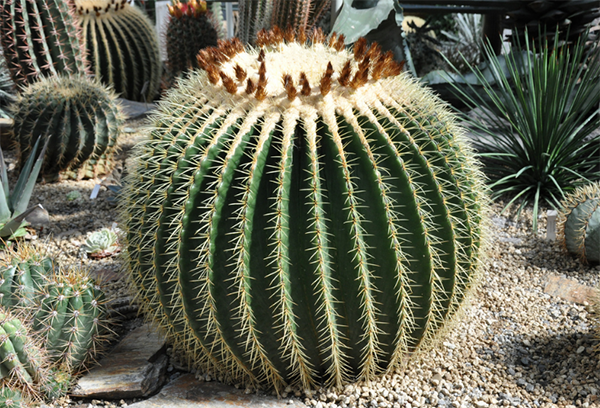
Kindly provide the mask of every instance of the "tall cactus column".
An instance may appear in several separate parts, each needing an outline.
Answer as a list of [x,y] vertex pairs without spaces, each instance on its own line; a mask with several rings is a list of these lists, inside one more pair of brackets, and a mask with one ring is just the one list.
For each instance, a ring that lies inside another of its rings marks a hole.
[[258,48],[245,49],[236,39],[198,54],[203,71],[196,71],[172,90],[153,118],[154,129],[148,140],[137,148],[137,161],[126,182],[121,209],[126,232],[129,273],[147,312],[165,329],[175,347],[187,353],[190,364],[231,381],[281,389],[288,383],[309,387],[321,383],[340,385],[359,378],[369,379],[396,366],[410,352],[432,339],[459,308],[472,285],[480,261],[486,202],[485,188],[477,165],[454,117],[435,96],[402,71],[390,53],[382,54],[377,44],[367,49],[364,38],[349,53],[336,35],[327,40],[319,30],[310,36],[277,30],[259,33]]

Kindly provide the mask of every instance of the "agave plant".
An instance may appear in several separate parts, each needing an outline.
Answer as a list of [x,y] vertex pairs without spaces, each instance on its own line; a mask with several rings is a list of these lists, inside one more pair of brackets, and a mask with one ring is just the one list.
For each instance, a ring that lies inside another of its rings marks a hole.
[[29,157],[22,169],[16,184],[12,193],[10,191],[6,164],[0,147],[0,239],[6,238],[10,239],[25,235],[26,217],[38,208],[42,208],[40,204],[28,208],[28,206],[43,160],[50,138],[48,138],[36,160],[35,158],[40,140],[35,143],[32,153]]
[[600,127],[600,113],[598,109],[600,102],[600,66],[597,62],[600,55],[600,46],[586,48],[584,36],[571,47],[561,46],[556,35],[552,45],[543,37],[537,45],[526,41],[525,46],[508,54],[502,64],[488,43],[485,47],[487,70],[472,69],[478,85],[461,74],[462,84],[453,83],[456,94],[472,111],[472,115],[464,118],[476,132],[475,146],[481,154],[495,197],[505,195],[512,196],[505,207],[518,203],[517,216],[526,205],[533,204],[533,230],[537,231],[537,221],[540,204],[558,208],[565,195],[580,185],[600,179],[600,136],[592,132]]

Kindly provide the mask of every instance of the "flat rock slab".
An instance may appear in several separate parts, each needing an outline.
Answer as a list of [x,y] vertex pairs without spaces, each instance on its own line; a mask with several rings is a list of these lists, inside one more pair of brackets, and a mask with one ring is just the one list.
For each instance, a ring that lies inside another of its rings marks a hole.
[[562,277],[557,275],[549,274],[544,291],[544,292],[553,296],[556,296],[568,301],[581,304],[589,303],[595,293],[595,289],[591,287],[581,284],[573,279]]
[[202,382],[197,380],[193,374],[187,374],[178,378],[163,388],[160,393],[150,399],[129,405],[128,408],[234,408],[304,408],[307,406],[295,399],[281,399],[271,396],[252,394],[247,394],[242,390],[217,382]]
[[146,103],[133,101],[121,98],[117,98],[122,108],[123,112],[128,119],[140,118],[146,115],[151,111],[156,108],[155,104],[151,102]]
[[71,395],[77,397],[104,399],[117,399],[143,397],[148,396],[156,392],[166,379],[166,371],[168,359],[165,353],[165,339],[148,325],[144,325],[130,332],[113,350],[85,375],[79,380]]

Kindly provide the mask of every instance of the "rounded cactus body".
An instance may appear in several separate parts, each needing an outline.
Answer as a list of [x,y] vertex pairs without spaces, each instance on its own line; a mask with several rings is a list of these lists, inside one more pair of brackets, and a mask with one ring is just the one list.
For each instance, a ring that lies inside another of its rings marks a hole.
[[34,82],[41,76],[72,75],[85,75],[87,71],[87,64],[83,47],[80,38],[80,29],[75,22],[69,7],[69,2],[61,0],[1,0],[0,5],[0,39],[11,75],[16,84],[23,86]]
[[571,253],[576,254],[585,263],[592,262],[596,263],[600,262],[600,183],[594,183],[589,185],[578,188],[563,201],[559,222],[559,235],[564,247]]
[[62,176],[80,179],[96,177],[111,172],[114,165],[113,157],[123,118],[114,93],[97,81],[82,77],[56,77],[43,79],[23,89],[11,109],[14,115],[13,136],[19,150],[21,163],[25,163],[35,143],[40,135],[44,138],[51,138],[44,158],[44,162],[40,173],[47,180],[54,180]]
[[114,1],[108,0],[75,0],[76,16],[82,27],[83,39],[90,63],[92,73],[105,84],[110,84],[118,94],[124,98],[136,101],[152,101],[157,94],[160,86],[162,68],[159,51],[158,37],[148,17],[139,9],[129,4],[127,0]]
[[148,140],[137,148],[137,164],[128,176],[121,203],[129,270],[142,304],[167,332],[174,346],[186,352],[191,364],[229,380],[282,389],[287,383],[309,387],[321,383],[340,385],[358,378],[367,379],[394,367],[412,351],[433,338],[460,306],[471,286],[479,264],[486,197],[481,174],[460,129],[441,101],[402,71],[389,52],[382,55],[376,45],[368,49],[362,39],[350,53],[335,35],[328,40],[317,30],[305,44],[305,35],[276,30],[259,35],[258,48],[245,49],[236,39],[199,53],[203,71],[194,71],[170,92],[153,119],[153,129]]
[[104,329],[101,325],[106,318],[105,309],[103,304],[104,294],[91,278],[81,270],[63,270],[52,277],[39,295],[39,305],[33,316],[32,330],[39,335],[51,361],[57,362],[73,371],[79,369],[92,355],[99,347]]
[[169,70],[169,76],[171,81],[181,74],[190,69],[198,68],[198,63],[196,57],[199,51],[204,48],[217,45],[218,35],[208,12],[206,2],[201,0],[197,1],[194,0],[186,3],[182,3],[178,2],[169,8],[170,15],[166,31],[166,43],[167,59]]
[[28,405],[24,400],[21,392],[7,385],[3,384],[0,389],[0,407],[5,408],[24,408],[28,406]]

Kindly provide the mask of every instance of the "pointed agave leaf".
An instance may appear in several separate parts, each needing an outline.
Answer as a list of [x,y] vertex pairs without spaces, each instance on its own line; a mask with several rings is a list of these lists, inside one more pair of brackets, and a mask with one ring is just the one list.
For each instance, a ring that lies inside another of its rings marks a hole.
[[6,198],[5,191],[3,185],[5,183],[0,183],[0,223],[4,222],[10,218],[11,214],[10,208],[9,207],[9,203]]
[[[15,195],[13,199],[13,216],[21,214],[26,209],[32,194],[43,160],[50,138],[47,138],[43,148],[32,169],[31,168],[31,163],[35,154],[39,140],[36,143],[33,149],[32,153],[28,159],[23,172],[21,173],[15,189]],[[16,188],[22,185],[23,183],[25,187]]]
[[7,167],[3,156],[3,152],[0,146],[0,176],[1,182],[3,189],[3,193],[0,197],[4,197],[4,200],[9,209],[11,208],[11,201],[9,185],[7,173]]
[[39,209],[43,209],[40,203],[32,207],[31,207],[21,214],[11,220],[6,224],[4,226],[0,231],[0,237],[9,237],[15,233],[23,224],[26,217],[39,208]]

